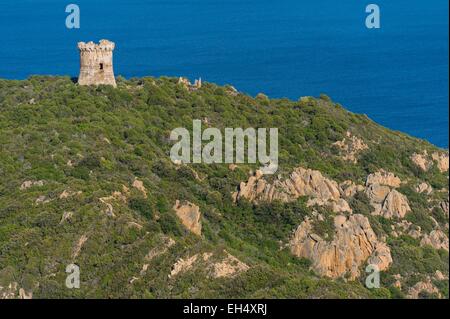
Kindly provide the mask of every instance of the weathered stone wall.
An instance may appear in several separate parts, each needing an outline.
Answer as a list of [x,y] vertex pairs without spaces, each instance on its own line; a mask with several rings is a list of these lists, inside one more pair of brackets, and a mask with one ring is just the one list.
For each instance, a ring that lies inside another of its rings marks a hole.
[[78,85],[100,85],[100,84],[116,86],[113,68],[113,51],[115,47],[114,43],[107,40],[101,40],[99,44],[96,44],[91,41],[87,43],[81,42],[77,44],[80,51],[80,72],[78,80]]

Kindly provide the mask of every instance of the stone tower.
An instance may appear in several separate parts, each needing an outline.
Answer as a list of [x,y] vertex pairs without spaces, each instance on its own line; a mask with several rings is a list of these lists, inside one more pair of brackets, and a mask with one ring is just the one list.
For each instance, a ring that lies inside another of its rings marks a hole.
[[101,40],[99,44],[95,44],[93,41],[87,43],[81,42],[78,43],[78,47],[80,51],[80,72],[78,80],[78,85],[100,85],[100,84],[116,86],[113,68],[113,51],[115,47],[114,43],[107,40]]

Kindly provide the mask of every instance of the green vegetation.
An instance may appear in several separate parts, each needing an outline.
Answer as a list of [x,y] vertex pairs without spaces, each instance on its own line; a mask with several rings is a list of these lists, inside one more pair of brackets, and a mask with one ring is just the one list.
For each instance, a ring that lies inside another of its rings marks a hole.
[[[312,210],[306,206],[304,198],[289,204],[277,202],[257,205],[244,201],[233,203],[231,193],[259,166],[251,164],[240,165],[233,171],[226,164],[177,166],[170,161],[169,154],[172,143],[169,138],[171,130],[178,127],[192,128],[192,119],[207,119],[207,125],[223,130],[227,127],[279,128],[280,167],[277,173],[285,177],[296,167],[301,166],[321,171],[323,175],[340,182],[350,180],[362,185],[367,175],[382,168],[409,182],[400,191],[407,196],[413,209],[407,220],[420,226],[425,233],[434,228],[431,216],[442,226],[449,221],[440,207],[431,207],[424,196],[412,190],[419,181],[427,181],[436,189],[447,187],[448,176],[433,169],[428,172],[419,171],[409,160],[412,153],[427,150],[431,153],[438,149],[428,143],[379,126],[365,116],[351,113],[325,95],[318,98],[303,98],[297,101],[233,94],[229,88],[207,83],[198,91],[189,92],[173,78],[118,79],[118,87],[78,87],[67,77],[36,76],[23,81],[0,80],[0,287],[14,281],[36,297],[89,298],[224,298],[402,298],[405,294],[389,286],[395,273],[407,279],[403,290],[415,284],[417,280],[438,270],[448,275],[448,253],[425,247],[411,237],[388,238],[394,262],[382,281],[388,286],[378,290],[365,289],[362,281],[350,282],[321,278],[310,270],[310,261],[293,257],[285,246],[292,232]],[[231,278],[209,279],[205,269],[195,269],[174,279],[167,277],[177,259],[198,253],[227,250],[252,269]],[[172,210],[175,200],[187,200],[199,206],[202,213],[202,239],[188,232]],[[343,139],[347,131],[363,139],[370,148],[361,153],[357,165],[341,159],[333,143]],[[367,216],[377,236],[390,236],[392,221],[369,215],[372,209],[366,196],[359,192],[350,203],[353,211]],[[70,290],[65,287],[66,266],[72,263],[80,265],[82,288]],[[325,221],[315,224],[315,232],[331,241],[333,237],[333,213],[320,209]],[[114,218],[105,213],[108,207],[98,199],[119,191],[125,194],[124,185],[129,191],[125,200],[111,199]],[[164,239],[168,236],[174,240],[175,244],[150,260],[145,259],[151,250],[163,251]],[[148,191],[148,198],[131,185],[137,177]],[[44,181],[43,185],[20,190],[23,181]],[[435,284],[444,296],[448,296],[448,285],[440,281]],[[435,193],[433,203],[446,199],[448,192]],[[76,246],[82,236],[88,238],[75,256]],[[59,198],[65,190],[70,196]],[[145,262],[149,269],[141,274]],[[65,212],[73,213],[63,221]]]

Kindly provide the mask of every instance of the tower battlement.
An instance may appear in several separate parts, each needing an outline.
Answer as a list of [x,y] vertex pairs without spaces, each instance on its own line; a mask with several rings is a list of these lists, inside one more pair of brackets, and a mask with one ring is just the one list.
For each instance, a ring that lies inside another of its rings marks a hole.
[[78,80],[78,85],[111,85],[116,87],[116,83],[113,68],[113,52],[115,48],[115,43],[107,40],[102,40],[97,44],[91,41],[86,43],[82,42],[78,42],[78,48],[80,52],[80,74]]
[[81,42],[78,43],[78,47],[80,51],[90,51],[88,52],[97,51],[113,51],[115,47],[115,43],[107,40],[100,40],[99,44],[97,44],[92,41],[88,42],[89,43]]

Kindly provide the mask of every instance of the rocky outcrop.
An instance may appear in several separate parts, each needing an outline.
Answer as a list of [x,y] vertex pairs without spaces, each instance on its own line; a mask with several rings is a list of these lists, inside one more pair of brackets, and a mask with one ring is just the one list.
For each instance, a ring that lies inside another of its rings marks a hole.
[[144,185],[144,183],[136,178],[133,183],[132,186],[138,190],[143,194],[144,198],[147,198],[147,191]]
[[341,198],[341,190],[336,182],[325,177],[318,171],[299,167],[294,170],[286,180],[277,179],[272,183],[267,182],[263,177],[262,171],[258,171],[248,179],[247,183],[243,182],[240,184],[238,192],[234,193],[233,197],[235,201],[239,200],[243,198],[255,203],[262,202],[271,202],[277,200],[284,202],[291,202],[303,196],[311,197],[308,206],[320,205],[318,206],[328,205],[337,212],[347,211],[352,212],[347,202]]
[[399,218],[404,218],[407,213],[411,211],[407,198],[402,194],[395,190],[391,190],[386,186],[375,185],[371,185],[367,188],[366,193],[371,203],[375,210],[371,213],[374,215],[380,215],[384,217],[389,219],[394,217]]
[[267,182],[264,178],[262,172],[258,171],[245,182],[241,183],[237,192],[233,193],[233,200],[237,201],[243,198],[255,203],[262,202],[271,202],[277,200],[284,202],[289,202],[294,201],[300,197],[305,196],[309,197],[307,204],[309,207],[316,206],[328,206],[334,213],[345,212],[353,212],[345,198],[350,198],[359,192],[364,190],[374,208],[373,214],[382,216],[386,218],[403,218],[411,210],[406,196],[393,189],[401,186],[401,180],[393,174],[382,170],[368,176],[366,182],[366,187],[358,185],[351,181],[346,181],[338,185],[336,182],[325,177],[318,171],[300,167],[295,169],[290,175],[288,179],[282,180],[280,178],[271,183]]
[[409,230],[407,234],[412,237],[416,239],[420,239],[423,236],[421,227],[416,225],[413,226],[411,223]]
[[21,288],[19,290],[19,299],[21,299],[28,300],[33,299],[33,292],[27,292],[25,289]]
[[17,295],[17,291],[18,285],[15,281],[14,283],[8,283],[10,284],[4,287],[0,285],[0,299],[15,299]]
[[245,272],[250,268],[249,266],[227,252],[225,250],[226,257],[222,260],[212,265],[212,278],[230,278],[240,273]]
[[428,245],[436,249],[441,249],[449,251],[449,240],[447,236],[443,231],[439,229],[439,225],[436,221],[434,226],[438,229],[432,230],[429,234],[422,232],[421,226],[414,225],[406,220],[402,220],[402,222],[391,226],[394,231],[390,234],[397,238],[398,235],[405,234],[414,238],[420,240],[420,245],[424,246]]
[[82,192],[80,191],[75,191],[77,192],[73,191],[73,192],[68,190],[64,190],[59,196],[59,199],[67,199],[74,196],[78,196],[82,194]]
[[401,186],[401,182],[400,178],[399,178],[392,173],[384,171],[385,170],[381,170],[377,172],[369,175],[366,180],[366,186],[371,185],[379,185],[388,186],[393,188],[397,188]]
[[333,143],[333,145],[337,147],[340,151],[342,159],[356,164],[357,162],[358,154],[363,151],[369,148],[367,144],[365,144],[363,140],[353,135],[347,131],[346,136],[343,140]]
[[365,189],[365,187],[364,186],[355,184],[353,181],[349,180],[343,182],[338,186],[340,187],[342,191],[342,195],[346,198],[351,198],[359,192],[363,192]]
[[434,152],[430,157],[426,151],[425,151],[421,153],[414,153],[411,157],[411,159],[415,165],[419,167],[423,171],[428,171],[435,163],[438,170],[442,173],[446,173],[449,169],[449,153]]
[[440,153],[436,152],[432,154],[432,158],[436,163],[437,167],[441,173],[447,172],[449,169],[449,154],[447,153]]
[[3,299],[32,299],[33,297],[33,293],[32,291],[28,292],[23,288],[18,288],[19,286],[17,282],[13,282],[8,284],[8,285],[4,287],[0,285],[0,300]]
[[202,86],[202,79],[195,79],[194,84],[192,84],[189,80],[189,79],[183,77],[179,77],[178,84],[182,85],[184,87],[188,90],[191,91],[195,91],[201,88]]
[[239,274],[247,271],[250,267],[231,254],[229,254],[226,250],[221,254],[226,256],[215,256],[215,254],[206,252],[202,254],[196,254],[190,257],[177,259],[177,261],[173,266],[168,278],[173,278],[183,273],[193,270],[195,267],[203,269],[206,273],[207,277],[216,279],[219,278],[232,278]]
[[45,204],[49,203],[53,201],[52,199],[47,198],[47,196],[43,195],[39,196],[35,201],[35,203],[36,205]]
[[296,230],[289,244],[291,252],[296,256],[306,258],[311,260],[313,269],[320,275],[332,278],[342,277],[348,274],[349,278],[352,280],[360,276],[360,272],[359,268],[366,262],[375,265],[381,270],[387,269],[392,262],[392,259],[389,247],[384,243],[378,240],[369,223],[368,219],[362,215],[356,214],[346,218],[344,215],[336,216],[334,221],[335,231],[333,242],[328,242],[313,232],[313,225],[311,220],[307,219]]
[[425,234],[422,239],[421,241],[421,245],[428,245],[433,247],[436,249],[443,249],[447,251],[449,251],[449,240],[447,236],[443,231],[439,230],[433,230],[429,234]]
[[186,228],[193,233],[201,237],[201,231],[202,227],[201,222],[201,213],[199,207],[192,203],[188,202],[182,204],[178,199],[173,207],[176,214]]
[[185,259],[181,258],[177,260],[177,261],[173,266],[171,272],[167,277],[172,278],[176,276],[181,273],[183,273],[189,271],[193,267],[199,256],[197,254]]
[[407,296],[407,298],[412,299],[419,299],[421,294],[421,293],[434,294],[438,296],[440,299],[441,295],[437,287],[435,287],[430,279],[427,279],[429,280],[419,282],[409,289]]
[[448,276],[444,275],[440,270],[436,270],[434,277],[435,280],[441,281],[448,280]]
[[412,154],[411,159],[413,163],[423,171],[428,171],[429,167],[430,169],[430,164],[431,164],[428,159],[428,155],[426,151],[425,150],[422,154],[416,153]]
[[392,190],[387,196],[382,204],[382,208],[379,214],[386,218],[404,218],[407,213],[411,211],[407,198],[402,194],[395,190]]
[[43,186],[45,182],[42,180],[36,181],[28,180],[23,182],[20,187],[20,190],[25,190],[32,187],[41,187]]
[[391,190],[388,186],[385,186],[377,184],[372,184],[374,185],[368,185],[366,189],[366,194],[372,205],[376,210],[377,212],[382,210],[381,209],[382,205],[386,197],[387,197]]
[[444,213],[447,217],[448,219],[449,215],[449,202],[448,200],[446,201],[441,202],[439,206],[440,206],[440,207],[443,211]]
[[110,217],[115,217],[114,211],[112,203],[115,202],[122,202],[123,204],[127,203],[127,198],[126,193],[127,195],[128,190],[124,185],[123,188],[125,195],[121,192],[117,191],[113,192],[110,196],[99,198],[99,201],[104,204],[107,207],[104,211],[105,214]]
[[72,219],[74,213],[70,211],[66,212],[64,212],[62,216],[59,224],[63,224],[64,222],[69,221]]
[[88,239],[88,236],[85,234],[83,234],[79,239],[73,250],[72,257],[72,259],[74,259],[78,257],[84,244],[85,244]]
[[433,190],[432,186],[425,182],[423,182],[419,184],[415,189],[417,193],[424,193],[428,195],[431,194],[431,193]]
[[[341,199],[336,200],[332,201],[329,202],[329,206],[333,212],[337,213],[342,212],[347,212],[352,213],[352,210],[350,206],[347,201],[341,198]],[[319,202],[318,205],[321,206],[327,205],[327,202]],[[314,200],[310,200],[309,203],[310,207],[313,202],[314,204]]]
[[402,289],[402,282],[401,284],[402,276],[400,274],[396,274],[394,275],[393,276],[393,277],[395,280],[393,284],[391,285],[394,287],[400,290]]
[[407,213],[411,211],[408,201],[406,196],[393,189],[399,187],[401,184],[401,180],[393,174],[382,170],[367,177],[366,184],[366,192],[371,204],[374,208],[373,215],[379,215],[389,219],[392,218],[404,218]]

